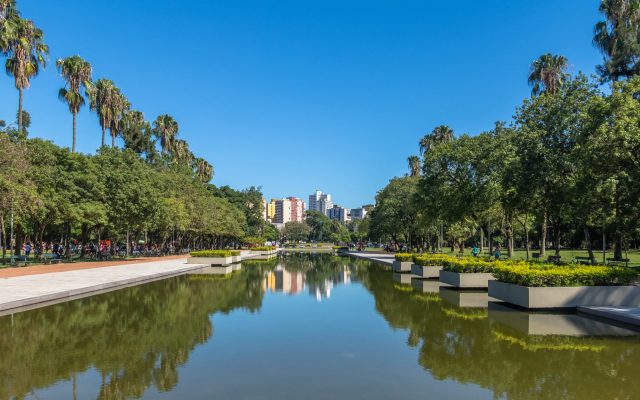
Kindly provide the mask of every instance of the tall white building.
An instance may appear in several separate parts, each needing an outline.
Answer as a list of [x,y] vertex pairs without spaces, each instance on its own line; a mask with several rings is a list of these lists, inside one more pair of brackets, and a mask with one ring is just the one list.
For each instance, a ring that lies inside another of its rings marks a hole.
[[311,211],[318,211],[324,214],[324,215],[328,215],[328,210],[333,207],[333,203],[330,194],[326,194],[321,191],[317,190],[314,194],[309,195],[309,199],[308,208]]
[[334,219],[338,220],[343,223],[345,223],[349,222],[351,218],[350,214],[350,210],[348,208],[344,208],[338,205],[333,205],[332,208],[328,209],[327,214],[327,215],[330,219]]
[[292,221],[292,204],[291,200],[287,199],[277,199],[271,201],[275,203],[275,215],[272,222],[276,224],[285,224]]
[[350,216],[352,220],[364,219],[366,217],[367,213],[366,209],[364,208],[356,208],[350,210]]

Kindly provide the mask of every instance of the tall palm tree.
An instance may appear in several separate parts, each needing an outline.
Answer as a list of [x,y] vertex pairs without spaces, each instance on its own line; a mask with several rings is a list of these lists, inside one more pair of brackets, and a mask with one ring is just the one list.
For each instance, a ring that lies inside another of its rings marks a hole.
[[213,177],[213,166],[204,159],[197,157],[199,158],[194,158],[193,163],[193,167],[195,171],[197,177],[204,183],[210,182]]
[[105,79],[100,79],[88,87],[87,88],[86,93],[89,100],[90,109],[97,113],[102,131],[101,147],[105,145],[106,130],[110,127],[113,116],[112,112],[114,106],[114,102],[117,96],[117,89],[115,85],[111,80]]
[[7,49],[6,72],[15,78],[15,87],[19,91],[18,120],[18,129],[21,133],[23,128],[22,122],[23,94],[25,89],[29,88],[31,79],[38,75],[40,68],[46,67],[46,56],[49,52],[49,48],[44,42],[44,35],[42,31],[34,25],[32,21],[19,18],[13,18],[12,23],[12,31],[7,44]]
[[424,155],[436,146],[442,144],[451,143],[454,139],[454,131],[446,125],[441,125],[435,128],[434,128],[432,132],[426,135],[420,140],[419,145],[421,155]]
[[13,34],[13,29],[15,20],[20,16],[15,5],[15,0],[0,0],[0,52],[5,52],[8,50],[8,46],[10,39]]
[[59,89],[59,98],[68,104],[71,113],[73,117],[73,128],[72,153],[75,153],[76,143],[76,117],[81,108],[85,103],[84,96],[79,92],[82,85],[86,89],[90,86],[90,82],[92,78],[92,66],[78,55],[63,59],[58,59],[56,65],[59,71],[66,82],[65,88]]
[[566,72],[568,65],[568,60],[564,56],[547,53],[541,56],[532,63],[528,80],[529,85],[532,86],[532,95],[537,96],[544,92],[554,93],[562,86],[569,76]]
[[175,119],[169,115],[165,114],[157,117],[153,124],[153,133],[160,142],[163,155],[167,155],[171,152],[179,130],[179,126]]
[[116,137],[121,135],[124,128],[124,118],[130,107],[130,103],[118,88],[115,88],[112,99],[110,112],[111,114],[111,118],[109,128],[112,141],[112,147],[115,147],[115,143]]
[[602,0],[599,9],[606,19],[597,23],[594,28],[593,44],[604,54],[604,64],[598,66],[598,71],[603,78],[615,81],[622,77],[628,78],[640,72],[640,0]]
[[413,176],[418,176],[420,173],[420,167],[421,165],[419,156],[413,155],[407,158],[407,160],[410,173],[410,176],[415,177]]
[[175,140],[171,149],[171,153],[173,160],[176,164],[187,165],[191,165],[194,158],[193,153],[189,149],[188,143],[184,140]]

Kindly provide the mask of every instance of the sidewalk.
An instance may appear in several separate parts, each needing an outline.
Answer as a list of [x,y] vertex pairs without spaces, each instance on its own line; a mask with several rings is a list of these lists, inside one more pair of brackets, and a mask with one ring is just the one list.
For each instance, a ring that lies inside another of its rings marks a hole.
[[115,290],[127,286],[136,285],[155,280],[167,278],[205,267],[206,265],[186,264],[186,256],[178,257],[164,257],[157,260],[142,260],[106,263],[84,263],[50,266],[32,267],[8,270],[0,272],[10,273],[14,270],[24,272],[18,276],[4,276],[0,281],[0,315],[13,313],[88,296],[107,291]]

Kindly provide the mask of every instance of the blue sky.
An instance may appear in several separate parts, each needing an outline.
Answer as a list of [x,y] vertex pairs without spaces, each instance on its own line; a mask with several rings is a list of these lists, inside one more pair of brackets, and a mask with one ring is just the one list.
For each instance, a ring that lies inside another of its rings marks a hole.
[[[63,84],[54,67],[56,58],[79,54],[94,65],[94,78],[111,78],[149,121],[165,112],[179,120],[181,137],[188,141],[193,152],[209,160],[215,167],[214,184],[240,188],[259,184],[267,197],[299,196],[304,198],[317,188],[332,194],[336,202],[352,208],[369,203],[392,176],[405,174],[407,156],[417,153],[418,138],[440,124],[448,124],[458,133],[475,134],[491,128],[496,120],[510,120],[515,108],[530,91],[526,81],[530,63],[542,53],[551,52],[568,56],[572,72],[593,73],[602,56],[591,44],[593,26],[599,19],[597,0],[350,1],[346,0],[292,1],[112,0],[108,1],[65,0],[17,0],[24,16],[33,19],[43,30],[51,48],[50,65],[25,93],[25,107],[32,115],[31,134],[71,146],[71,117],[66,106],[57,99],[57,90]],[[84,108],[78,118],[78,151],[92,153],[99,146],[100,132],[96,116]],[[0,80],[0,119],[14,119],[18,95],[9,76]]]

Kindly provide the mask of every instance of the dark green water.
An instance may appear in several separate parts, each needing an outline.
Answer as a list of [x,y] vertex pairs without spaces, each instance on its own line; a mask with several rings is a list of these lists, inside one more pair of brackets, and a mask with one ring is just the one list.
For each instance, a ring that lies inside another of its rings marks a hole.
[[637,333],[575,315],[531,314],[488,303],[486,294],[453,291],[439,288],[437,282],[410,281],[378,265],[338,257],[290,255],[278,261],[244,265],[242,271],[224,279],[205,275],[188,275],[0,318],[0,399],[128,399],[468,399],[640,399],[640,342]]

